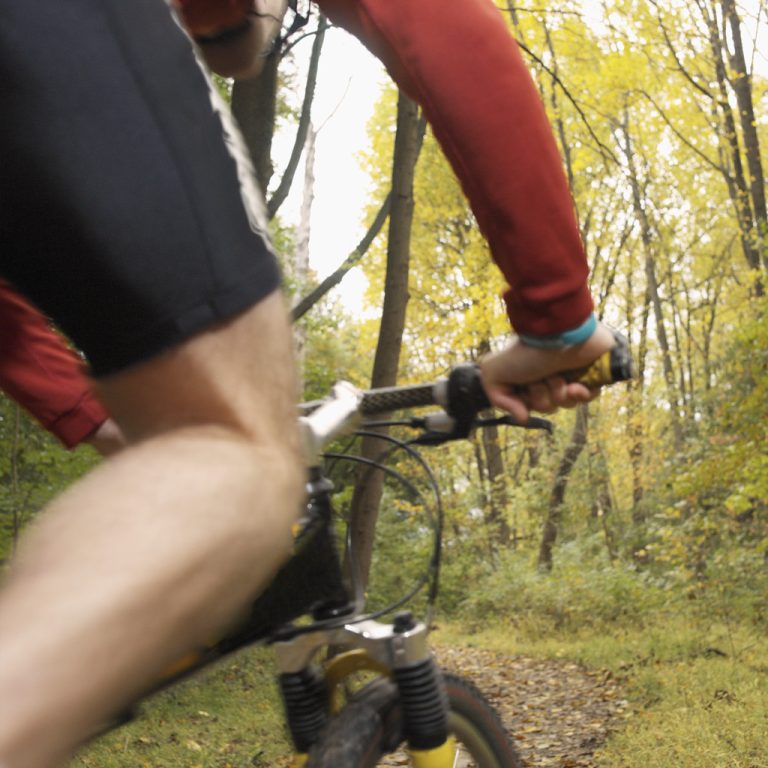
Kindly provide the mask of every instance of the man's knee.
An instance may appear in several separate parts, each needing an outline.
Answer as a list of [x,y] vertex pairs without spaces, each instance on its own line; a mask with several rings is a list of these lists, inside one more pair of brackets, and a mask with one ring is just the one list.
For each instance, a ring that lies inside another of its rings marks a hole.
[[298,449],[296,410],[297,391],[292,337],[282,295],[274,293],[247,311],[188,340],[182,344],[154,358],[98,382],[98,388],[106,404],[131,441],[144,439],[170,429],[204,425],[217,425],[237,432],[257,443],[283,444],[293,451]]

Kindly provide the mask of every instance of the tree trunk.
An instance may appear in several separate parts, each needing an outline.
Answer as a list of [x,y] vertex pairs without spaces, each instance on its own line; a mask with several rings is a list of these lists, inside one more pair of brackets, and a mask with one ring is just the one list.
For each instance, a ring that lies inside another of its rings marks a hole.
[[639,178],[635,163],[628,123],[628,115],[625,111],[622,133],[624,141],[622,149],[625,155],[635,214],[640,225],[647,287],[654,313],[657,339],[662,356],[663,371],[669,402],[674,441],[678,450],[682,444],[682,429],[679,410],[679,402],[671,353],[664,318],[655,265],[655,254],[652,247],[653,236],[644,201]]
[[[250,153],[259,186],[265,197],[274,172],[272,157],[272,146],[277,113],[277,98],[279,82],[279,66],[283,52],[277,47],[266,57],[263,70],[258,77],[250,80],[236,80],[233,86],[231,107]],[[315,90],[319,63],[327,22],[324,16],[320,15],[310,58],[303,102],[292,153],[278,186],[267,205],[268,218],[272,219],[289,192],[310,129],[311,111]]]
[[[311,225],[311,215],[314,198],[314,173],[316,132],[310,127],[306,140],[305,157],[305,169],[302,202],[299,221],[296,233],[296,243],[294,257],[294,277],[297,293],[302,294],[308,281],[309,265],[309,249]],[[297,323],[294,327],[294,336],[296,345],[297,367],[303,378],[306,338],[305,326]],[[303,379],[300,383],[300,391],[303,391]]]
[[[649,292],[645,290],[641,316],[639,342],[633,355],[636,366],[636,376],[628,382],[628,399],[626,411],[626,430],[629,441],[628,449],[632,478],[632,518],[634,523],[639,524],[644,523],[644,513],[642,506],[644,491],[642,468],[644,456],[645,433],[642,412],[646,343],[650,300]],[[629,263],[627,271],[626,305],[626,328],[632,328],[636,318],[634,276],[637,270],[634,249],[629,252]]]
[[[508,546],[511,536],[511,531],[507,517],[508,497],[504,461],[498,427],[492,426],[480,430],[480,437],[483,449],[485,473],[484,472],[485,487],[487,488],[484,520],[487,530],[488,541],[492,550]],[[492,351],[489,340],[484,340],[479,344],[478,351],[480,357]]]
[[[718,151],[720,160],[715,166],[723,176],[738,224],[742,251],[750,269],[760,270],[762,253],[766,252],[764,244],[758,250],[758,238],[763,233],[765,218],[765,202],[762,179],[762,169],[754,122],[747,117],[751,111],[751,84],[745,76],[744,83],[737,82],[742,78],[737,76],[731,83],[734,90],[740,89],[742,93],[737,96],[742,123],[748,121],[747,131],[753,150],[747,164],[753,163],[755,172],[747,185],[736,123],[731,105],[725,61],[728,54],[726,44],[720,30],[717,15],[717,0],[712,0],[710,5],[702,0],[695,2],[706,28],[712,59],[713,73],[700,77],[686,70],[659,15],[659,21],[668,49],[675,60],[677,69],[696,90],[710,100],[715,131],[719,141]],[[741,49],[740,23],[731,0],[720,0],[723,13],[731,26],[735,47]],[[740,57],[737,50],[732,58],[734,69],[747,74],[742,50]],[[765,291],[759,274],[754,281],[753,290],[758,297]],[[753,211],[752,199],[757,199],[758,212]],[[657,11],[661,5],[651,0]],[[711,90],[710,82],[716,84],[716,90]],[[763,223],[756,226],[756,218]],[[766,268],[764,254],[762,268]]]
[[302,202],[300,210],[299,221],[296,231],[296,241],[294,259],[294,270],[297,284],[301,289],[305,284],[309,269],[309,249],[311,225],[311,214],[314,201],[314,185],[315,181],[314,170],[317,132],[310,125],[305,144],[305,169],[303,187]]
[[272,143],[275,125],[278,81],[278,69],[280,57],[277,51],[273,51],[266,59],[263,71],[256,79],[235,81],[232,91],[232,112],[239,126],[251,156],[258,183],[264,196],[273,173],[272,156]]
[[545,522],[541,540],[538,558],[538,567],[542,570],[551,571],[553,564],[553,549],[557,539],[562,515],[562,509],[570,476],[575,465],[586,444],[588,428],[588,404],[580,404],[576,411],[576,420],[570,440],[558,467],[549,500],[547,517]]
[[[760,266],[760,258],[755,237],[754,216],[744,170],[736,123],[729,101],[727,86],[727,75],[724,58],[727,54],[724,43],[719,32],[716,18],[707,14],[706,21],[709,32],[709,40],[715,68],[715,79],[718,86],[719,98],[716,105],[722,120],[723,128],[721,138],[725,148],[725,180],[738,222],[743,253],[750,268],[757,270]],[[764,288],[759,277],[755,285],[755,293],[762,296]]]
[[511,535],[510,527],[507,518],[508,497],[503,457],[499,437],[499,429],[494,426],[481,429],[481,436],[484,453],[488,487],[488,504],[485,516],[485,523],[488,530],[488,538],[492,548],[505,547],[509,544]]
[[[551,70],[553,77],[550,86],[550,104],[552,109],[553,121],[556,134],[559,140],[560,148],[566,170],[569,187],[573,193],[574,187],[574,177],[571,148],[571,143],[567,138],[557,96],[557,84],[559,80],[559,67],[549,27],[546,22],[546,16],[542,16],[542,24],[544,31],[547,48],[551,56]],[[580,219],[577,206],[577,219]],[[574,206],[576,206],[576,200],[574,196]]]
[[768,269],[768,258],[766,254],[765,238],[768,234],[766,230],[766,208],[765,185],[757,127],[752,95],[752,80],[745,61],[741,33],[741,26],[734,0],[722,0],[722,10],[731,32],[733,51],[730,55],[730,65],[733,72],[730,82],[736,97],[750,182],[749,187],[755,226],[755,244],[763,269]]
[[328,24],[326,17],[320,14],[316,35],[314,39],[310,58],[303,102],[292,153],[277,188],[267,204],[267,213],[270,220],[274,217],[282,204],[288,196],[311,126],[311,112],[315,91],[320,58],[325,34]]
[[[372,375],[372,387],[392,386],[396,383],[408,300],[408,281],[410,254],[410,239],[414,205],[413,184],[416,164],[421,144],[422,129],[416,104],[401,92],[398,99],[397,122],[393,160],[391,209],[389,221],[387,264],[381,322]],[[352,543],[357,554],[358,576],[365,586],[369,577],[375,529],[383,487],[383,473],[365,470],[355,489],[352,504]],[[380,455],[385,443],[375,438],[365,438],[361,447],[363,458],[374,459]]]
[[615,562],[618,557],[615,535],[611,527],[611,522],[615,508],[611,486],[608,463],[602,447],[598,443],[590,454],[590,485],[593,489],[592,506],[592,517],[600,526],[603,532],[608,555],[611,562]]
[[643,525],[646,517],[643,505],[644,491],[643,466],[644,460],[645,436],[643,408],[643,387],[645,363],[647,346],[647,332],[650,308],[650,297],[647,291],[642,314],[641,333],[636,359],[637,367],[637,376],[629,382],[628,392],[627,419],[627,431],[629,438],[629,456],[632,474],[632,520],[635,525]]

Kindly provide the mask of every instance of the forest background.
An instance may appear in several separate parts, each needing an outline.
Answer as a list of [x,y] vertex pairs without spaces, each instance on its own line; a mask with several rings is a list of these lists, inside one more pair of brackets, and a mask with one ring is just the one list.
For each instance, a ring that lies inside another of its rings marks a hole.
[[[527,60],[558,140],[590,261],[591,285],[600,316],[627,334],[637,366],[636,380],[607,390],[592,404],[556,416],[554,434],[514,429],[489,430],[440,454],[433,462],[447,514],[440,611],[457,640],[569,658],[610,670],[625,681],[636,717],[627,722],[605,751],[605,765],[768,766],[768,696],[765,631],[768,624],[768,302],[768,240],[763,153],[768,133],[766,59],[759,43],[768,19],[762,2],[742,5],[732,0],[619,1],[512,4],[496,0]],[[369,145],[359,162],[370,180],[362,241],[348,244],[334,275],[320,284],[308,262],[317,127],[312,123],[312,99],[322,68],[326,22],[313,13],[307,26],[289,33],[258,82],[220,85],[242,126],[263,186],[297,319],[296,334],[306,399],[323,395],[338,378],[366,386],[428,381],[503,344],[509,332],[500,296],[503,284],[455,179],[414,105],[391,86],[383,87],[368,127]],[[0,557],[9,557],[18,533],[51,496],[98,460],[86,449],[68,455],[4,398],[0,402]],[[388,599],[418,574],[428,542],[418,505],[383,505],[377,533],[372,528],[384,487],[356,501],[363,521],[357,534],[372,548],[372,599]],[[351,316],[334,288],[355,265],[368,278],[363,313]],[[292,148],[278,168],[276,147],[287,134]],[[289,214],[283,205],[292,187],[302,202]]]

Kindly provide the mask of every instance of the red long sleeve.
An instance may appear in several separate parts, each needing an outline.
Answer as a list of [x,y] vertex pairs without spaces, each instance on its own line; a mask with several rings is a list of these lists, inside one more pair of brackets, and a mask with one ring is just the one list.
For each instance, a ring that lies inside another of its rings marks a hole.
[[536,336],[554,335],[581,325],[594,308],[586,283],[588,268],[562,163],[549,122],[532,80],[499,11],[487,0],[316,0],[331,19],[355,34],[384,62],[393,78],[423,109],[470,202],[481,229],[510,286],[506,298],[510,320],[519,332]]
[[93,395],[81,362],[37,310],[12,290],[8,284],[0,280],[0,388],[34,416],[44,427],[55,435],[69,448],[76,446],[94,432],[108,418],[105,409]]

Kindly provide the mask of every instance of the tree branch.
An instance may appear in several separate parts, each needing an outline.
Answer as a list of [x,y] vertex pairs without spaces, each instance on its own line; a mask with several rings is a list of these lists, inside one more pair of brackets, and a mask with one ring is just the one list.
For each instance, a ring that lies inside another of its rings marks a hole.
[[289,192],[303,151],[310,125],[312,104],[316,85],[319,62],[325,31],[328,25],[325,17],[321,15],[319,19],[317,34],[313,43],[303,103],[295,140],[291,155],[278,187],[268,202],[267,207],[268,219],[273,219]]
[[661,107],[653,98],[650,94],[643,90],[638,92],[649,101],[657,111],[665,123],[680,141],[708,165],[725,176],[729,175],[727,170],[722,166],[710,158],[701,150],[694,145],[676,129],[669,118]]
[[[338,268],[295,305],[291,312],[291,317],[294,322],[304,316],[327,292],[340,283],[343,278],[363,257],[386,221],[390,211],[392,200],[391,190],[387,195],[369,229],[353,251],[346,258]],[[426,121],[422,112],[419,119],[416,152],[419,156],[426,130]]]
[[291,312],[291,317],[294,322],[298,320],[322,298],[329,291],[341,282],[343,278],[364,256],[371,244],[382,228],[389,214],[391,203],[391,192],[389,192],[367,232],[355,248],[335,271],[327,277],[295,305]]
[[551,70],[545,63],[524,44],[519,40],[515,40],[521,49],[539,66],[545,71],[562,90],[567,99],[571,102],[587,129],[590,135],[601,150],[604,157],[609,157],[616,165],[620,165],[619,161],[613,153],[599,138],[594,131],[586,115],[568,89],[558,75]]
[[660,10],[658,4],[655,0],[650,0],[651,5],[656,9],[658,22],[668,49],[679,71],[692,86],[708,98],[714,100],[714,95],[694,78],[683,65],[679,58],[670,38],[667,30],[662,20]]

